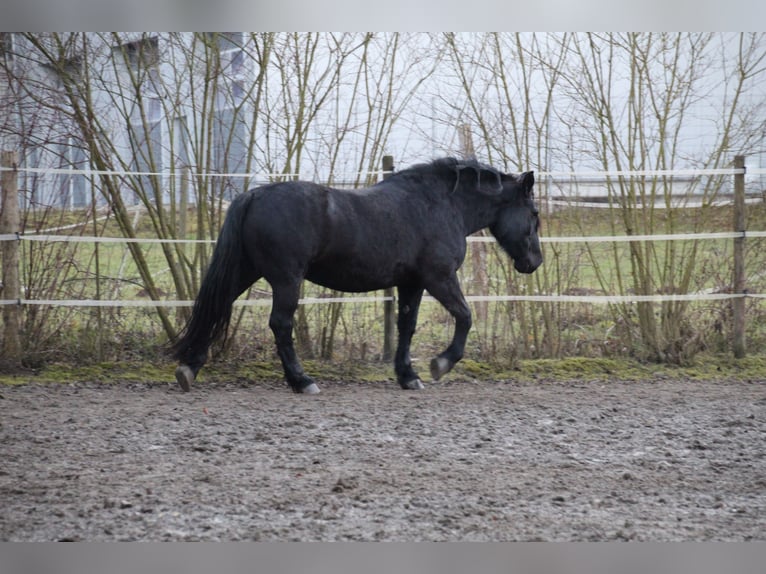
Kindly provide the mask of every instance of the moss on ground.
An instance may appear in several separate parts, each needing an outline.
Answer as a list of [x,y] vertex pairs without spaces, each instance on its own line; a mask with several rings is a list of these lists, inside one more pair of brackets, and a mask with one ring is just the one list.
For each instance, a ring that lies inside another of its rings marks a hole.
[[[522,360],[511,364],[493,364],[465,358],[448,377],[456,379],[499,380],[588,380],[608,381],[613,380],[634,381],[661,378],[683,378],[695,380],[739,379],[752,380],[766,380],[766,356],[751,356],[738,360],[730,356],[714,355],[699,355],[692,365],[683,367],[645,363],[627,359],[589,358],[576,357],[559,359]],[[24,384],[28,382],[65,383],[76,381],[115,382],[173,382],[174,363],[117,362],[80,365],[65,363],[50,364],[40,369],[0,374],[0,385]],[[305,372],[320,380],[351,380],[367,382],[394,381],[392,365],[377,361],[359,362],[313,361],[304,361]],[[218,360],[207,366],[200,375],[200,381],[222,381],[240,378],[255,380],[282,381],[281,367],[277,361],[228,361]],[[427,380],[427,364],[419,362],[416,366]]]

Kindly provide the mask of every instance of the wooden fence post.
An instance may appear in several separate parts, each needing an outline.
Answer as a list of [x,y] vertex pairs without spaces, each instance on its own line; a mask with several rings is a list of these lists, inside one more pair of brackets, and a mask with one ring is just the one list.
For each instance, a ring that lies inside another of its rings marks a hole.
[[[745,191],[744,180],[745,156],[737,155],[734,159],[734,168],[743,170],[743,173],[734,174],[734,231],[743,235],[734,238],[733,250],[734,258],[733,281],[733,294],[746,295],[745,263],[744,259],[746,222],[745,217]],[[732,345],[735,358],[743,358],[746,352],[745,341],[745,296],[732,299],[733,322],[732,333],[733,338]]]
[[[390,299],[384,302],[384,340],[382,356],[382,360],[387,361],[392,361],[394,352],[396,333],[396,309],[395,292],[393,288],[389,288],[384,291],[384,296]],[[394,169],[394,160],[393,156],[385,155],[382,159],[383,178],[386,179],[391,175]]]
[[[187,234],[188,204],[191,175],[191,170],[189,166],[184,166],[181,171],[179,209],[179,220],[178,237],[181,239],[187,239]],[[180,244],[182,252],[185,250],[185,244]]]
[[[7,234],[11,235],[16,234],[20,231],[20,224],[18,194],[18,153],[11,151],[5,151],[0,154],[0,166],[9,167],[14,170],[1,172],[0,225],[0,235]],[[17,367],[21,365],[21,344],[20,340],[21,320],[21,306],[12,304],[3,306],[2,312],[4,328],[1,361],[9,367]],[[0,242],[2,257],[2,299],[20,301],[21,297],[21,288],[19,276],[19,241],[12,240]]]

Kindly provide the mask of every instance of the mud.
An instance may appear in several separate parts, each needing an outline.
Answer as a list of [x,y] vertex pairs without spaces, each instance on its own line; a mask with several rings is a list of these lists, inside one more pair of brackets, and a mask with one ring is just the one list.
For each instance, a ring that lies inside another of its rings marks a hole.
[[108,540],[455,541],[766,540],[766,386],[763,382],[660,380],[637,382],[538,381],[534,382],[450,380],[428,384],[424,391],[402,391],[393,383],[321,382],[321,395],[295,396],[280,382],[235,381],[197,384],[190,393],[181,393],[174,384],[99,383],[31,384],[0,387],[0,539],[10,541]]

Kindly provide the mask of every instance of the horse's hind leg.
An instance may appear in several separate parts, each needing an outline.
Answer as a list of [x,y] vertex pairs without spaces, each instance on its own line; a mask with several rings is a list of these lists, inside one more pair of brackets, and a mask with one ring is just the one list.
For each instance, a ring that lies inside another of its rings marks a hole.
[[187,360],[183,363],[178,365],[175,371],[175,378],[182,390],[186,392],[190,391],[191,387],[195,380],[197,375],[206,361],[207,359],[207,351],[198,355],[193,359]]
[[298,306],[300,282],[292,282],[284,284],[272,283],[273,295],[272,311],[270,316],[269,325],[274,334],[278,354],[281,360],[286,380],[295,393],[314,394],[319,393],[319,388],[309,376],[305,374],[295,351],[292,337],[294,314]]
[[418,390],[423,388],[422,382],[412,367],[410,352],[410,345],[416,326],[419,308],[423,292],[423,287],[398,286],[398,319],[397,323],[399,338],[394,363],[397,381],[403,389]]
[[[175,371],[175,378],[182,390],[188,392],[196,379],[199,372],[207,361],[210,342],[208,339],[203,339],[203,341],[196,346],[188,349],[185,353]],[[254,269],[247,269],[243,271],[238,283],[230,295],[231,304],[245,291],[262,276]]]
[[447,349],[431,361],[430,370],[433,379],[437,380],[450,371],[458,361],[462,358],[468,333],[472,325],[471,311],[462,293],[457,276],[454,274],[446,280],[430,282],[426,287],[431,295],[435,298],[448,310],[455,320],[455,330],[452,342]]

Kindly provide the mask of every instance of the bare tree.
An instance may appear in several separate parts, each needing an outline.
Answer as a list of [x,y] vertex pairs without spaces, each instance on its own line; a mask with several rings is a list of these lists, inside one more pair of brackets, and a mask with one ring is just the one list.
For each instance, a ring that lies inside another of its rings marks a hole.
[[[756,96],[764,81],[764,36],[756,34],[661,34],[445,34],[443,38],[448,69],[438,92],[444,122],[456,126],[468,123],[474,130],[477,156],[491,163],[503,164],[509,169],[526,169],[669,170],[681,167],[722,167],[730,164],[733,151],[763,144],[764,99]],[[645,294],[687,292],[694,284],[699,244],[695,242],[633,242],[613,245],[607,255],[597,246],[585,245],[585,253],[604,291]],[[689,224],[688,214],[668,208],[681,192],[698,194],[708,206],[726,183],[722,176],[686,181],[666,176],[608,178],[606,185],[612,208],[609,215],[614,235],[672,233]],[[612,306],[614,323],[624,325],[629,347],[640,345],[648,358],[681,362],[696,351],[687,302],[664,302],[658,314],[653,302]],[[559,305],[508,304],[521,329],[519,340],[526,353],[558,354],[561,340]],[[563,290],[578,272],[570,263],[582,257],[566,246],[546,245],[546,266],[511,293]],[[711,210],[703,208],[693,220],[693,229],[704,229],[710,222]],[[514,285],[513,274],[504,272],[502,259],[491,264],[503,272],[509,285]],[[543,196],[551,191],[549,179],[537,183]],[[714,129],[701,132],[699,123],[712,120]],[[583,220],[582,233],[588,234],[587,220]]]
[[[339,166],[355,168],[350,186],[371,183],[392,129],[434,66],[424,55],[402,50],[400,34],[245,34],[239,33],[155,34],[29,33],[20,35],[25,68],[3,66],[14,78],[16,123],[5,132],[22,131],[30,136],[23,145],[32,147],[31,136],[42,138],[42,127],[70,126],[69,144],[81,147],[87,166],[99,171],[93,183],[125,238],[137,238],[137,206],[156,237],[164,239],[193,238],[206,241],[216,237],[229,199],[258,182],[246,175],[256,172],[281,173],[285,177],[307,174],[333,181]],[[194,298],[211,246],[200,242],[192,249],[180,244],[165,243],[161,247],[175,294],[182,299]],[[148,263],[145,246],[132,242],[125,247],[149,296],[156,301],[163,297],[155,269]],[[163,306],[155,308],[166,335],[173,337],[177,324]],[[59,133],[44,139],[47,148],[59,146]],[[187,223],[185,209],[194,204],[197,220]],[[323,345],[326,354],[332,354],[332,332]],[[308,336],[305,316],[297,337]],[[55,83],[39,77],[51,69]],[[333,330],[340,316],[339,306],[333,311]]]
[[[553,104],[569,40],[566,34],[554,39],[546,35],[493,33],[480,35],[458,35],[450,33],[444,36],[446,59],[451,65],[454,84],[448,87],[461,95],[452,99],[450,119],[457,125],[467,124],[475,130],[477,155],[492,164],[501,166],[510,171],[550,169],[549,146],[550,117],[554,112]],[[524,353],[536,352],[557,353],[558,329],[554,306],[546,304],[532,306],[518,303],[509,303],[510,312],[517,315],[523,332],[532,336],[518,337]],[[537,289],[549,291],[553,285],[551,274],[539,273],[518,284],[503,258],[496,258],[491,261],[494,268],[499,267],[507,281],[507,294],[519,294]],[[484,255],[472,260],[475,276],[489,278],[487,271],[477,273],[476,267],[486,267],[489,263]],[[484,338],[489,341],[496,339],[485,320]],[[484,293],[488,292],[489,286],[486,279],[476,286]],[[482,252],[484,244],[473,244],[474,252]],[[541,319],[543,330],[537,329]],[[487,342],[484,347],[493,352]],[[479,307],[479,318],[484,315]]]
[[[587,34],[574,37],[571,45],[573,56],[562,76],[576,112],[582,147],[603,170],[667,170],[684,166],[721,167],[731,162],[731,149],[742,149],[763,131],[742,121],[745,102],[742,96],[762,82],[763,39],[754,36],[720,37],[709,34]],[[604,284],[608,283],[606,269],[612,269],[620,286],[642,295],[687,292],[691,285],[699,248],[698,242],[682,243],[630,242],[627,255],[621,245],[614,244],[611,264],[605,266],[592,251],[593,265]],[[607,190],[616,215],[614,231],[628,234],[677,233],[681,213],[669,208],[683,183],[670,176],[652,176],[607,178]],[[682,363],[697,351],[693,329],[689,322],[687,301],[664,302],[658,315],[652,302],[637,302],[638,338],[648,358]],[[695,136],[695,111],[706,104],[715,106],[721,117],[713,136],[692,150],[688,139]],[[700,193],[706,202],[714,199],[721,189],[722,178],[707,178]],[[702,230],[709,222],[710,210],[698,209],[694,227]],[[625,305],[617,307],[622,324],[632,324],[632,307]],[[727,64],[732,41],[741,45],[734,53],[735,66]],[[626,254],[630,265],[627,274],[621,262]]]
[[[135,281],[155,301],[172,291],[178,299],[193,299],[230,199],[262,181],[261,173],[279,179],[301,176],[335,185],[365,186],[376,180],[383,154],[394,154],[399,164],[437,149],[458,153],[458,126],[468,126],[477,157],[507,170],[667,170],[682,167],[725,167],[735,153],[764,146],[766,38],[763,34],[635,34],[161,33],[23,33],[0,36],[0,72],[7,81],[0,88],[0,135],[4,148],[20,150],[26,165],[96,170],[92,175],[25,175],[32,220],[76,203],[88,213],[82,233],[100,233],[104,225],[116,225],[127,239],[148,233],[162,239],[202,239],[193,247],[171,242],[154,248],[133,242],[126,244],[123,263],[135,264]],[[546,245],[546,265],[532,277],[520,279],[507,264],[507,259],[481,247],[465,265],[479,293],[514,295],[576,288],[587,271],[607,292],[680,293],[699,288],[700,249],[697,242],[633,242],[613,245]],[[615,235],[705,230],[714,211],[709,206],[727,185],[725,177],[686,178],[654,175],[642,177],[610,177],[604,183],[611,206],[599,217]],[[693,304],[674,302],[611,305],[608,318],[630,351],[652,359],[682,362],[696,351]],[[497,342],[504,337],[518,341],[520,354],[555,356],[565,351],[566,305],[512,302],[497,305],[476,330],[484,356],[497,356]],[[345,314],[340,304],[301,309],[296,335],[300,343],[322,356],[331,356]],[[51,298],[62,285],[82,285],[63,272],[54,283],[45,284],[47,262],[82,259],[63,243],[57,252],[34,245],[26,284]],[[692,216],[672,208],[680,192],[701,197],[705,205]],[[183,315],[155,307],[163,337],[173,336]],[[580,182],[538,178],[537,193],[545,199],[556,189],[578,189]],[[52,324],[37,307],[26,311],[32,334]],[[82,273],[99,276],[99,247]],[[589,234],[593,216],[578,219],[582,234]],[[108,218],[95,223],[95,209],[108,205]],[[126,281],[112,283],[114,297]],[[157,249],[164,266],[157,270]]]

